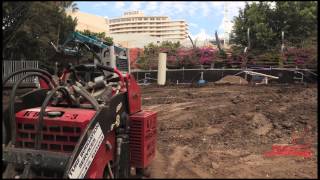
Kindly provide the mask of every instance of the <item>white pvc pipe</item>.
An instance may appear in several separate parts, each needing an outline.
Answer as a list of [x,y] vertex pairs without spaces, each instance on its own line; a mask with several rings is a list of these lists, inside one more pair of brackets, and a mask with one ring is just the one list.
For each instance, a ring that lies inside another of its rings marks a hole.
[[158,85],[165,85],[166,81],[166,68],[167,54],[165,53],[159,53],[158,68],[158,78],[157,83],[158,81]]
[[115,50],[114,46],[110,46],[110,65],[112,68],[116,67],[116,59]]

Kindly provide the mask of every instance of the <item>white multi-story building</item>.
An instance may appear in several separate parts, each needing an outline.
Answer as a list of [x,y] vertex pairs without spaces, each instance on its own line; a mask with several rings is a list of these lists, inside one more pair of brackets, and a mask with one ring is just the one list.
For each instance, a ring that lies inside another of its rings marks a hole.
[[145,16],[143,12],[139,11],[128,11],[130,12],[125,12],[123,16],[115,18],[111,18],[109,21],[109,31],[111,35],[115,34],[119,35],[124,34],[122,35],[133,34],[131,35],[138,34],[146,34],[152,36],[150,37],[155,37],[160,38],[160,41],[170,41],[174,42],[184,40],[187,36],[188,24],[183,20],[171,20],[166,16]]

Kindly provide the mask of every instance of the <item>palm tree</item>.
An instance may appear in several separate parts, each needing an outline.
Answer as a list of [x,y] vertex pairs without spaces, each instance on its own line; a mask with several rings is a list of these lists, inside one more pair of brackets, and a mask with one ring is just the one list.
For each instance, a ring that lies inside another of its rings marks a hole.
[[57,3],[55,4],[65,9],[72,10],[70,11],[75,12],[79,10],[79,8],[78,8],[76,3],[72,1],[58,1],[54,2]]
[[71,9],[73,13],[79,10],[79,8],[78,8],[76,3],[72,2],[70,7],[68,8],[72,8]]

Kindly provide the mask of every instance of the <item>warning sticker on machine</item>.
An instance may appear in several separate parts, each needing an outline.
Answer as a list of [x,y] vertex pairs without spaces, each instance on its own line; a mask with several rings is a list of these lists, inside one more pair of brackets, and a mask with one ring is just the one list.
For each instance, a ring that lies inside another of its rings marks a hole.
[[97,123],[91,133],[88,139],[82,149],[71,168],[68,175],[69,178],[76,178],[74,179],[84,178],[84,177],[90,166],[104,138],[104,136],[101,128],[99,124],[100,123]]

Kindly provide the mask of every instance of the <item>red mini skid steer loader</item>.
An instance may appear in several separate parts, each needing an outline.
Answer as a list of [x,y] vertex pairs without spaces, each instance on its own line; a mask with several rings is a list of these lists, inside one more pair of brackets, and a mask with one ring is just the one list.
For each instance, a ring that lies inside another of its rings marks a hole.
[[[2,178],[9,178],[111,178],[127,178],[134,175],[139,176],[144,175],[148,166],[155,157],[156,141],[157,117],[155,112],[141,110],[141,95],[139,87],[131,74],[122,75],[118,69],[100,65],[80,65],[66,69],[57,83],[48,72],[41,69],[27,69],[15,72],[4,79],[3,87],[11,77],[21,73],[27,73],[15,83],[11,92],[8,108],[3,111],[3,126],[4,132],[2,157],[3,167]],[[34,75],[39,78],[41,87],[16,98],[16,92],[23,79]],[[86,83],[78,79],[76,73],[79,69],[83,71],[108,71],[118,76],[109,78],[104,75]]]

